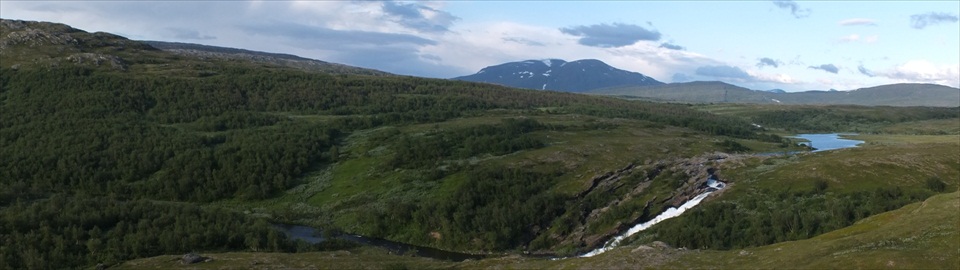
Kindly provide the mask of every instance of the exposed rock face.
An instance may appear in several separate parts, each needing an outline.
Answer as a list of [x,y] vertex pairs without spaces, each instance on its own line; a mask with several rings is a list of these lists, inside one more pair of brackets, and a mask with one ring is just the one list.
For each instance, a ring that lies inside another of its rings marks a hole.
[[[551,235],[563,245],[572,245],[580,247],[580,250],[590,250],[603,245],[610,239],[637,224],[655,216],[664,209],[679,206],[700,194],[713,190],[705,184],[710,177],[717,179],[718,170],[710,165],[715,163],[733,160],[733,156],[723,153],[713,153],[691,158],[680,158],[672,160],[648,161],[644,165],[630,164],[616,171],[604,173],[592,178],[577,196],[579,200],[584,200],[593,193],[614,191],[629,182],[624,180],[627,177],[640,177],[644,180],[638,182],[634,181],[629,192],[607,202],[604,206],[595,208],[582,213],[577,225],[568,235]],[[591,224],[598,221],[609,211],[624,203],[646,195],[645,191],[656,181],[672,181],[677,178],[657,178],[666,171],[675,175],[682,175],[680,186],[667,196],[655,196],[644,202],[643,213],[633,213],[634,219],[626,222],[617,222],[611,229],[598,233],[587,233],[587,227]],[[661,242],[653,244],[654,248],[661,244],[666,245]]]
[[4,50],[13,45],[39,46],[42,45],[79,45],[79,41],[70,34],[83,31],[62,24],[49,23],[45,29],[30,27],[38,24],[36,23],[17,20],[1,20],[0,27],[4,35],[0,41],[0,50]]
[[0,39],[0,49],[5,49],[15,46],[39,47],[57,45],[61,48],[85,49],[107,47],[113,50],[135,49],[142,50],[157,50],[148,45],[113,34],[101,32],[89,33],[64,24],[44,22],[37,22],[17,20],[5,20],[0,20],[0,28],[2,35]]
[[0,19],[0,53],[5,63],[9,63],[11,68],[18,69],[25,65],[39,64],[43,66],[58,66],[64,63],[68,63],[82,66],[105,67],[118,70],[127,70],[127,63],[120,55],[128,56],[137,54],[147,51],[156,51],[158,50],[145,44],[127,39],[123,37],[103,32],[90,33],[62,24],[55,23]]
[[109,64],[112,68],[120,70],[127,70],[127,67],[125,63],[120,57],[113,55],[109,55],[89,53],[77,53],[79,54],[74,54],[67,57],[67,61],[68,60],[77,64],[91,64],[96,66],[100,66],[104,64]]

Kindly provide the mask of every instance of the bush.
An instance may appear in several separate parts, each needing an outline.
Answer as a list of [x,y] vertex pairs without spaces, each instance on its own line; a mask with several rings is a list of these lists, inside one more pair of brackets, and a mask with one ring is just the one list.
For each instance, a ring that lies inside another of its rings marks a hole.
[[946,190],[946,183],[945,183],[938,177],[933,176],[935,177],[931,177],[927,178],[926,183],[926,187],[931,190],[935,192],[942,192]]

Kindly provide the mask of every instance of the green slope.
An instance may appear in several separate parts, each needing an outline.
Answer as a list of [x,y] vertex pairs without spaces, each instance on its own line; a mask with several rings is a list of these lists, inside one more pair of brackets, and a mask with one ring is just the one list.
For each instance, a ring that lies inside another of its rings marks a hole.
[[462,269],[488,268],[511,269],[571,269],[710,268],[763,269],[787,267],[797,269],[832,269],[836,268],[859,269],[956,269],[960,264],[960,191],[933,196],[926,200],[868,218],[848,227],[805,240],[787,242],[766,246],[731,251],[681,250],[659,247],[645,249],[634,246],[622,247],[592,258],[576,258],[553,261],[541,259],[510,257],[455,263],[419,258],[391,255],[377,249],[367,248],[345,251],[293,254],[261,253],[224,253],[206,254],[214,261],[188,266],[181,266],[175,262],[177,256],[162,256],[125,262],[117,269],[171,269],[276,268],[361,269]]
[[851,105],[874,106],[910,106],[955,107],[960,106],[960,89],[941,85],[907,83],[886,85],[857,89],[849,91],[812,91],[781,93],[762,91],[756,91],[720,82],[699,82],[674,83],[656,86],[608,88],[595,90],[590,93],[669,102],[692,103],[731,103],[754,104],[803,105]]

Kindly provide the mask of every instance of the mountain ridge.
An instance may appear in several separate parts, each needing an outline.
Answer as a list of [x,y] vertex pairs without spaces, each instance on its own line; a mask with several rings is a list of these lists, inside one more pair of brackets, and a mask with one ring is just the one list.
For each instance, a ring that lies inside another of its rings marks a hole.
[[208,57],[232,59],[240,59],[272,64],[300,69],[310,71],[316,71],[337,74],[356,74],[380,76],[391,76],[394,74],[378,70],[357,67],[298,56],[290,54],[265,52],[234,48],[190,43],[155,41],[140,41],[158,49],[180,55],[200,57]]
[[827,105],[897,106],[912,106],[955,107],[960,106],[960,89],[936,84],[914,83],[901,83],[875,86],[846,91],[816,91],[788,92],[753,90],[718,81],[708,82],[696,82],[674,83],[656,86],[636,87],[616,87],[599,89],[589,92],[593,94],[609,95],[647,99],[668,102],[695,103],[742,103],[765,104]]

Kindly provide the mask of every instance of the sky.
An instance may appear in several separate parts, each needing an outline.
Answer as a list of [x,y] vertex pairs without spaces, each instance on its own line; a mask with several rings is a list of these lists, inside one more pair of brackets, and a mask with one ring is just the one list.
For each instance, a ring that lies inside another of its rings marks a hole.
[[472,74],[485,67],[510,62],[537,59],[597,59],[621,69],[642,73],[663,82],[721,81],[757,90],[780,89],[791,91],[816,90],[848,90],[894,83],[934,83],[960,88],[960,1],[391,1],[30,1],[4,0],[0,2],[0,18],[63,23],[88,32],[108,32],[134,39],[193,43],[299,55],[304,57],[420,77],[447,78]]

